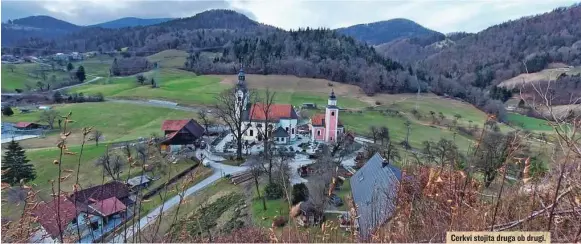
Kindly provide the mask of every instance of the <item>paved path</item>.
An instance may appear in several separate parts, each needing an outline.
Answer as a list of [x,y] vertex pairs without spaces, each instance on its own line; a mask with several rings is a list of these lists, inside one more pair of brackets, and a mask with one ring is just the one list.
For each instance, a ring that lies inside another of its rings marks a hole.
[[53,91],[59,91],[75,87],[84,85],[89,84],[98,80],[102,78],[103,77],[96,77],[88,81],[81,83],[69,86],[67,86],[52,90]]
[[[155,221],[158,216],[162,213],[165,213],[178,204],[180,200],[180,196],[176,195],[165,202],[160,206],[153,210],[145,216],[140,219],[139,222],[132,226],[127,228],[127,237],[125,238],[123,232],[115,236],[111,241],[113,243],[123,243],[126,239],[130,240],[134,233],[139,229],[143,229],[149,224]],[[246,167],[241,167],[231,166],[213,162],[209,164],[213,169],[214,173],[210,176],[197,184],[189,188],[185,191],[184,196],[189,196],[201,190],[215,182],[220,179],[223,175],[227,174],[231,174],[246,170]]]
[[163,103],[153,101],[143,100],[134,100],[118,99],[106,98],[105,100],[107,101],[121,103],[127,103],[140,105],[144,105],[160,107],[168,108],[172,109],[185,111],[192,112],[198,112],[201,108],[190,107],[186,106],[165,104]]

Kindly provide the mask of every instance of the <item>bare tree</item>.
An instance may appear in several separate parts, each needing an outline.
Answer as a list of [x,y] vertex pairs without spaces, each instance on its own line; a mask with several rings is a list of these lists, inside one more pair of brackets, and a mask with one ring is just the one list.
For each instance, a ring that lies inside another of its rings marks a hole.
[[[233,88],[225,91],[218,95],[217,100],[216,108],[217,116],[222,119],[229,129],[232,134],[233,134],[237,144],[237,159],[242,159],[242,155],[243,143],[242,137],[251,126],[243,125],[244,119],[242,115],[245,105],[242,98],[239,102],[236,89]],[[249,91],[248,97],[250,102],[252,101],[253,93]],[[253,117],[250,114],[249,117]]]
[[381,140],[381,141],[382,146],[385,142],[389,142],[390,140],[390,136],[389,129],[385,126],[383,126],[379,128],[379,136]]
[[267,210],[265,195],[261,195],[260,190],[259,183],[260,177],[263,172],[263,166],[261,160],[253,160],[251,164],[249,170],[253,178],[255,185],[257,194],[259,199],[262,199],[263,206],[263,210]]
[[379,131],[377,127],[372,125],[371,127],[370,125],[370,131],[373,141],[373,143],[376,143],[378,138],[380,137],[379,135]]
[[197,114],[200,119],[205,130],[205,133],[208,134],[208,130],[210,126],[214,123],[214,120],[210,114],[205,110],[203,109],[199,109],[201,110],[198,110]]
[[43,122],[45,122],[49,125],[50,129],[54,129],[54,123],[57,118],[60,118],[60,115],[58,111],[50,109],[51,110],[44,110],[40,115],[39,120]]
[[110,155],[108,148],[105,153],[105,154],[98,158],[96,162],[95,163],[96,166],[102,167],[103,171],[110,177],[115,180],[116,180],[118,175],[123,168],[124,164],[123,161],[119,155]]
[[[257,131],[259,136],[263,143],[263,156],[268,165],[267,171],[269,184],[272,184],[273,156],[273,152],[270,148],[272,143],[272,133],[274,130],[274,123],[270,120],[273,120],[272,115],[272,110],[276,92],[271,92],[269,88],[267,88],[264,97],[258,98],[259,102],[254,107],[259,111],[252,111],[253,114],[249,117],[255,118],[259,117],[262,119],[259,121],[252,121],[257,123]],[[264,120],[261,118],[264,117]]]
[[95,140],[96,147],[97,146],[99,145],[99,141],[103,135],[102,131],[98,130],[94,130],[93,133],[93,138],[91,139]]

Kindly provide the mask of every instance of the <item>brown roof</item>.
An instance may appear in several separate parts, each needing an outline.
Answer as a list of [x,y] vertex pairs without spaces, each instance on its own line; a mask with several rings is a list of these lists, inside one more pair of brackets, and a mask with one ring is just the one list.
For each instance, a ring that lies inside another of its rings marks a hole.
[[92,204],[90,206],[97,211],[102,215],[106,217],[125,210],[126,206],[116,198],[112,197]]
[[128,186],[121,182],[117,181],[113,181],[102,185],[96,186],[82,190],[72,194],[70,197],[71,200],[80,203],[87,204],[91,204],[95,202],[100,201],[113,197],[122,200],[125,198],[129,197],[129,190]]
[[[281,119],[299,119],[291,104],[271,104],[269,109],[268,118],[271,121],[277,121]],[[251,106],[250,112],[250,119],[253,120],[262,120],[262,121],[266,120],[266,114],[264,110],[266,105],[262,103],[256,103]]]
[[202,136],[204,132],[204,128],[196,121],[192,119],[186,119],[182,120],[165,120],[162,125],[162,130],[166,132],[173,132],[178,131],[185,127],[191,133],[197,137],[201,137]]
[[[57,199],[53,199],[53,201],[46,203],[42,203],[37,206],[34,210],[33,214],[38,217],[37,221],[41,224],[48,234],[49,234],[53,237],[59,236],[59,221],[57,221]],[[77,217],[77,212],[74,204],[65,197],[62,196],[58,198],[59,203],[60,202],[58,207],[60,210],[60,222],[61,230],[64,231],[67,226],[71,221]]]
[[[311,125],[314,126],[320,126],[324,127],[325,125],[325,114],[316,114],[311,117]],[[338,122],[338,126],[340,127],[343,126],[343,125],[340,119]]]

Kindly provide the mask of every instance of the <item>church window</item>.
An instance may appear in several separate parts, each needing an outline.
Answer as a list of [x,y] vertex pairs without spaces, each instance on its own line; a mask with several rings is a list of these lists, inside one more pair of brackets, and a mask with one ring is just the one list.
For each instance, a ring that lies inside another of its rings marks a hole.
[[251,129],[249,130],[250,136],[255,136],[253,134],[253,130]]
[[320,136],[321,135],[321,131],[319,129],[317,132],[317,136]]
[[331,116],[335,116],[335,112],[333,112],[335,111],[331,112]]

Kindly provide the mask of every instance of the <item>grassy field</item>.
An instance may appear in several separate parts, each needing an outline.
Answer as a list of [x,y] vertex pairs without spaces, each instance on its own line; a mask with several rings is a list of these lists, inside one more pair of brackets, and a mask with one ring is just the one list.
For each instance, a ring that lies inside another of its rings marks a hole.
[[550,68],[544,69],[538,72],[526,74],[521,74],[517,76],[501,82],[498,86],[505,87],[510,89],[521,86],[523,83],[527,83],[539,81],[544,80],[553,80],[560,76],[561,74],[574,75],[581,73],[581,67],[574,67],[570,69],[568,68]]
[[548,123],[547,121],[535,118],[530,117],[515,113],[508,113],[507,118],[509,123],[526,130],[537,131],[552,131],[553,129]]
[[[367,111],[360,113],[356,112],[346,113],[344,112],[340,114],[340,118],[347,130],[355,131],[356,134],[368,135],[370,133],[369,126],[387,126],[389,129],[391,139],[398,143],[406,140],[407,128],[405,125],[406,118],[402,116],[385,115],[375,111]],[[452,140],[454,140],[461,150],[467,150],[471,143],[471,139],[459,134],[454,135],[454,132],[449,130],[434,126],[421,124],[416,121],[411,121],[410,129],[409,142],[413,148],[422,148],[422,141],[437,141],[441,138]]]
[[[36,82],[40,81],[46,84],[51,82],[51,78],[53,75],[56,76],[56,83],[58,83],[69,75],[64,70],[58,70],[52,71],[50,67],[42,66],[37,64],[29,63],[25,63],[23,64],[2,64],[1,75],[1,90],[9,92],[15,92],[15,89],[25,89],[27,84],[32,88],[36,88]],[[45,70],[44,72],[46,76],[46,81],[44,81],[38,70]],[[14,70],[13,70],[9,67],[14,67]]]
[[157,62],[160,68],[180,68],[184,67],[184,63],[186,62],[186,58],[188,57],[188,53],[186,51],[171,49],[169,50],[165,50],[155,54],[148,56],[147,59],[151,62]]
[[[153,133],[162,134],[160,127],[164,120],[171,119],[184,119],[196,117],[194,113],[179,110],[141,105],[123,103],[107,102],[100,103],[83,103],[60,105],[53,108],[62,115],[72,112],[72,122],[69,127],[73,132],[69,141],[70,144],[80,144],[82,141],[82,136],[80,132],[83,127],[92,127],[96,130],[102,131],[104,138],[101,142],[125,141],[149,136]],[[24,147],[29,148],[48,147],[54,145],[58,139],[57,133],[50,133],[44,138],[29,139],[21,142]],[[9,117],[2,115],[2,121],[11,122],[38,122],[41,111],[37,111],[25,114],[15,111],[14,115]],[[55,127],[58,126],[55,122]]]
[[[37,178],[29,184],[38,192],[38,201],[50,201],[51,197],[52,187],[49,181],[58,179],[58,166],[53,163],[54,160],[58,160],[60,156],[60,151],[55,145],[55,148],[28,150],[26,152],[27,157],[35,167]],[[107,148],[107,144],[100,144],[98,147],[93,144],[88,144],[84,147],[82,156],[80,159],[80,165],[78,176],[81,189],[83,189],[109,181],[111,178],[107,176],[103,178],[103,172],[101,168],[95,164],[98,158],[102,156]],[[70,146],[69,150],[77,155],[63,155],[63,159],[60,163],[63,171],[62,177],[68,177],[61,184],[61,188],[63,192],[71,193],[77,177],[77,167],[81,150],[81,146]],[[160,184],[167,180],[170,175],[176,175],[192,165],[191,161],[184,160],[172,165],[161,172],[160,179],[153,184]],[[130,171],[126,164],[119,175],[121,179],[140,175],[142,171],[141,167],[132,167]],[[2,207],[2,216],[18,217],[19,212],[13,215],[12,213],[16,206],[13,204],[3,202]],[[110,154],[121,153],[117,150],[112,150]]]

